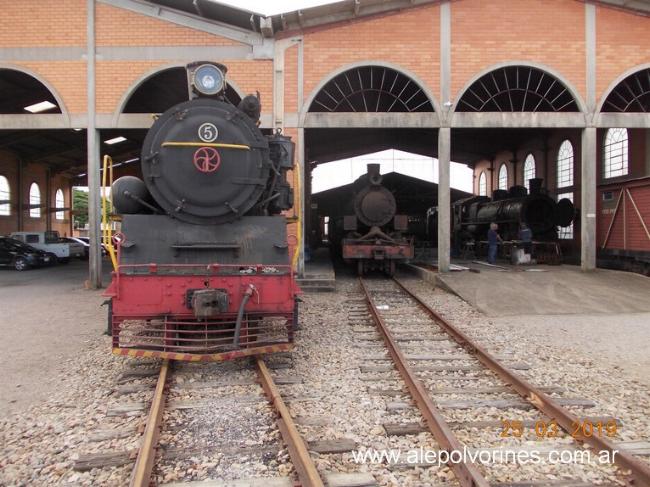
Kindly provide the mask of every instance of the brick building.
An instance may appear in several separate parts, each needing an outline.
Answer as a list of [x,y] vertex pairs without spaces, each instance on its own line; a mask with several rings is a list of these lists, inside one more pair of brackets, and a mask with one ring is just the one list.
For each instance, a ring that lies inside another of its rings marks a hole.
[[[596,229],[596,186],[604,182],[604,148],[608,128],[626,128],[627,170],[612,177],[641,178],[650,175],[650,5],[646,2],[551,0],[507,0],[403,1],[353,0],[267,17],[207,1],[181,2],[170,0],[28,0],[24,2],[2,2],[4,24],[0,40],[0,234],[23,229],[50,228],[71,234],[71,185],[90,185],[91,234],[96,233],[100,155],[110,154],[119,165],[118,174],[138,171],[139,146],[155,114],[186,97],[183,65],[193,60],[212,60],[227,64],[232,99],[259,90],[263,102],[262,127],[281,128],[298,142],[297,160],[303,168],[305,196],[309,200],[309,170],[316,164],[391,147],[440,158],[439,207],[449,206],[449,159],[474,167],[476,192],[490,192],[501,184],[523,184],[530,174],[544,178],[551,194],[570,194],[581,213],[569,241],[581,256],[583,269],[595,268],[597,237],[607,230]],[[440,267],[446,266],[449,243],[448,216],[440,212]],[[47,100],[53,107],[33,114],[24,108]],[[98,282],[99,255],[91,259],[91,281]],[[118,137],[126,139],[113,145],[105,142]]]

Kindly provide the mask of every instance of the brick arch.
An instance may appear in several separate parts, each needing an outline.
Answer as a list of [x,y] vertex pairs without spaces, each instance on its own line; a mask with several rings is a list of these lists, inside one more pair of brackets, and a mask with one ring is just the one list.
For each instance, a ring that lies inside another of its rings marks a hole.
[[67,125],[70,125],[70,119],[69,112],[64,102],[63,98],[56,88],[45,78],[43,76],[32,70],[23,66],[9,63],[0,62],[0,70],[11,70],[23,73],[33,78],[39,82],[48,90],[55,100],[61,112],[60,114],[63,118]]
[[434,112],[440,113],[440,105],[427,84],[419,77],[414,73],[408,69],[396,64],[383,61],[371,60],[365,61],[360,61],[344,65],[339,67],[325,75],[318,84],[312,91],[304,102],[302,109],[299,115],[299,126],[304,126],[305,119],[315,98],[328,83],[339,75],[347,71],[357,68],[374,66],[391,69],[399,73],[413,81],[423,92],[433,107]]
[[[117,126],[119,117],[123,112],[131,98],[140,87],[147,81],[159,74],[170,69],[181,68],[185,68],[187,63],[168,63],[170,64],[160,65],[153,68],[144,73],[133,82],[123,94],[114,113],[112,122],[113,126]],[[240,98],[244,97],[243,91],[239,88],[237,84],[229,78],[226,78],[228,86],[229,86],[238,94]]]
[[628,70],[623,73],[613,81],[610,84],[604,92],[597,106],[596,113],[602,113],[605,103],[608,98],[621,83],[627,78],[639,72],[646,70],[650,70],[650,63],[643,63],[645,64],[638,65]]
[[456,95],[451,110],[453,113],[458,111],[460,101],[472,86],[484,76],[504,68],[520,66],[528,68],[532,68],[538,70],[562,83],[575,102],[579,113],[587,113],[586,104],[573,84],[569,80],[554,69],[540,63],[525,61],[508,61],[510,62],[499,63],[488,67],[471,78]]

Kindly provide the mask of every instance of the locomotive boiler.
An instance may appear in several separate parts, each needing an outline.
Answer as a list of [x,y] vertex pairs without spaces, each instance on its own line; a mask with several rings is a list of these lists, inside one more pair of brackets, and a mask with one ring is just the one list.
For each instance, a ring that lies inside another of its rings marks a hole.
[[145,137],[141,157],[142,180],[128,175],[115,181],[111,193],[115,209],[121,216],[121,232],[117,237],[118,264],[107,292],[109,299],[109,322],[115,354],[184,360],[219,361],[250,355],[291,349],[297,320],[297,296],[299,289],[295,281],[288,252],[287,220],[281,213],[293,206],[293,194],[286,177],[293,164],[293,143],[279,133],[264,136],[259,127],[260,101],[250,94],[236,107],[224,97],[226,66],[202,61],[188,65],[189,100],[170,108],[157,119]]
[[382,178],[379,171],[379,164],[367,164],[367,173],[357,184],[358,190],[352,202],[353,215],[344,215],[343,222],[344,237],[341,242],[342,257],[346,263],[356,264],[358,274],[362,275],[370,270],[380,270],[390,275],[394,274],[397,262],[412,258],[414,254],[413,239],[403,234],[408,228],[408,216],[396,214],[396,202],[392,193],[382,185]]

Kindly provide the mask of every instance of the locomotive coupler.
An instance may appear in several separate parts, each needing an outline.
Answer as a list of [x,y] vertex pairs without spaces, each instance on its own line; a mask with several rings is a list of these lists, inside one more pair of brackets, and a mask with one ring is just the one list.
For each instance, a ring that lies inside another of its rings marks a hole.
[[193,290],[191,297],[191,306],[197,319],[208,318],[215,316],[228,310],[229,304],[229,297],[227,291],[222,289],[203,289],[199,290]]

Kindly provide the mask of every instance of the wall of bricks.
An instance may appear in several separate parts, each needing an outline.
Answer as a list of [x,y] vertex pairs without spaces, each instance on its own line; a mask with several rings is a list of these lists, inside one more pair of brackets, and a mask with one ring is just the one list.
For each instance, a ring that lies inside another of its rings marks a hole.
[[[463,0],[450,3],[452,18],[452,98],[457,98],[465,84],[491,65],[515,60],[543,64],[556,71],[573,85],[584,100],[585,93],[584,5],[580,2],[561,0],[491,1]],[[314,28],[304,32],[304,96],[308,97],[314,88],[332,72],[348,64],[372,60],[395,64],[416,74],[435,96],[439,96],[439,5],[412,8],[363,19]],[[13,19],[11,27],[0,32],[0,47],[85,47],[86,15],[84,0],[66,0],[59,2],[9,2],[3,8],[3,16]],[[235,41],[149,17],[98,2],[96,10],[97,46],[215,46],[240,45]],[[627,12],[599,6],[597,10],[597,95],[599,100],[612,81],[629,69],[650,62],[650,31],[647,27],[647,18]],[[169,65],[169,60],[133,62],[110,62],[98,60],[98,108],[101,113],[111,113],[130,86],[140,77],[154,68]],[[86,109],[85,65],[83,61],[52,61],[45,60],[20,63],[47,79],[62,96],[69,112],[82,114]],[[272,63],[268,61],[226,61],[233,80],[246,92],[259,90],[270,106],[272,98]],[[292,47],[286,52],[285,111],[294,113],[299,107],[297,83],[298,47]]]
[[601,7],[597,7],[596,51],[597,61],[597,71],[596,84],[597,100],[601,100],[610,84],[627,71],[640,65],[650,63],[650,29],[648,18],[624,11]]
[[86,42],[86,0],[78,0],[46,1],[41,0],[25,0],[21,1],[2,1],[2,16],[4,21],[0,33],[0,47],[39,47],[43,46],[56,47],[83,46]]
[[451,3],[452,28],[452,97],[458,98],[462,89],[473,77],[493,64],[515,61],[540,63],[557,71],[574,85],[584,99],[585,81],[584,3],[563,0],[531,0],[514,2],[506,0],[487,1],[481,0],[465,0]]

